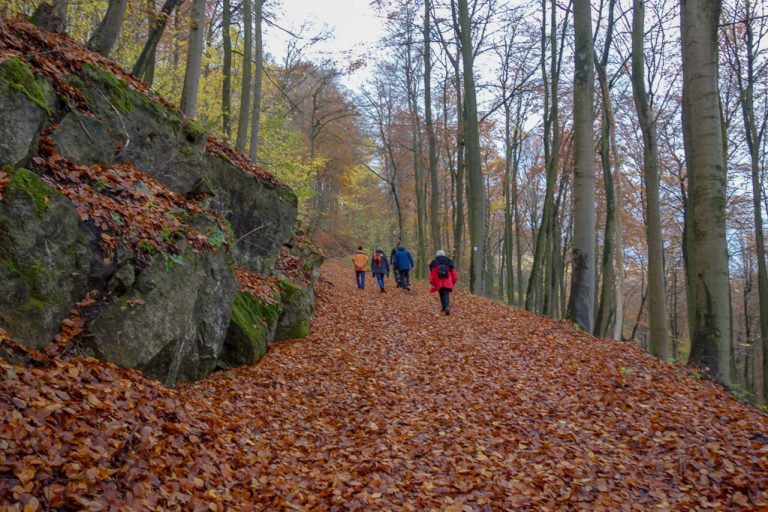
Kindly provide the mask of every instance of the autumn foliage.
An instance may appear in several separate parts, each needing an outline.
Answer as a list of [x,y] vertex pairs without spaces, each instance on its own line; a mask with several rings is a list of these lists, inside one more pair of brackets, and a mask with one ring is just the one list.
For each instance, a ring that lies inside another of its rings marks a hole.
[[225,372],[178,390],[169,390],[137,373],[87,358],[64,360],[44,357],[27,368],[0,362],[0,502],[11,510],[647,510],[759,510],[768,507],[768,419],[687,370],[661,363],[630,344],[593,338],[569,326],[457,291],[452,317],[439,316],[437,299],[419,282],[411,294],[354,289],[350,268],[334,261],[325,266],[317,316],[309,338],[273,347],[258,365]]

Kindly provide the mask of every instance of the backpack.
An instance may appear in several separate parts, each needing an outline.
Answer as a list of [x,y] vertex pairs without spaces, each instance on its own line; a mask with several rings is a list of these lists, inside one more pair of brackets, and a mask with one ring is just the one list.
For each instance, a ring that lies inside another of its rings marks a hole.
[[378,266],[379,265],[381,265],[382,261],[381,255],[378,253],[377,252],[374,256],[373,261],[374,264]]
[[441,263],[438,267],[438,269],[437,274],[439,278],[447,278],[449,275],[449,268],[447,264],[443,263]]

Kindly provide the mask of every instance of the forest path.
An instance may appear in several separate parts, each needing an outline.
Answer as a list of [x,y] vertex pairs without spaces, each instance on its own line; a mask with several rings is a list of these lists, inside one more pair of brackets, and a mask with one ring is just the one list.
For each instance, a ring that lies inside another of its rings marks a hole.
[[329,510],[499,511],[504,510],[768,510],[768,418],[681,369],[658,362],[628,343],[593,338],[569,326],[457,290],[451,317],[439,316],[438,298],[419,282],[409,294],[391,287],[384,295],[373,286],[357,291],[351,266],[335,260],[324,265],[317,312],[309,338],[275,345],[257,365],[217,373],[200,382],[170,390],[136,372],[88,358],[47,361],[25,368],[0,362],[0,510],[184,511]]
[[255,501],[278,509],[419,510],[621,509],[626,510],[720,508],[752,510],[768,505],[768,445],[768,421],[709,383],[697,381],[683,370],[657,362],[631,344],[591,338],[565,323],[543,319],[523,311],[458,291],[454,293],[453,315],[441,316],[437,294],[429,294],[426,284],[415,282],[411,294],[394,288],[391,278],[385,294],[369,278],[365,291],[355,289],[352,267],[337,260],[325,264],[317,315],[309,338],[273,347],[259,365],[221,374],[182,390],[189,399],[214,401],[228,416],[239,417],[239,434],[253,443],[253,476],[260,482]]

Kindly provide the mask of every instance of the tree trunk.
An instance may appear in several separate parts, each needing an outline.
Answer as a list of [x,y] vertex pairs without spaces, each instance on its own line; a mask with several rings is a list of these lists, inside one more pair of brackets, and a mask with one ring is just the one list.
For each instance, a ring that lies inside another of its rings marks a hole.
[[650,353],[663,360],[669,360],[670,352],[666,321],[666,308],[664,290],[663,245],[659,191],[659,163],[655,120],[651,111],[645,83],[644,39],[644,0],[633,0],[632,53],[632,84],[635,104],[643,139],[643,171],[646,196],[646,232],[648,251],[648,292],[649,328],[648,343]]
[[612,157],[611,142],[615,140],[610,85],[607,73],[607,68],[614,27],[615,0],[609,0],[608,17],[604,47],[596,67],[601,93],[601,125],[600,152],[606,200],[606,218],[603,243],[602,266],[602,284],[599,305],[595,322],[595,334],[604,337],[613,336],[616,329],[617,305],[620,292],[617,288],[616,252],[620,252],[621,248],[617,242],[617,215],[615,187],[613,171],[615,162]]
[[427,263],[425,225],[425,201],[422,168],[421,140],[420,135],[420,123],[418,109],[418,100],[416,90],[415,68],[412,59],[412,47],[413,43],[412,34],[409,28],[406,42],[407,46],[406,51],[405,73],[409,112],[411,123],[411,141],[413,148],[413,163],[415,183],[415,191],[417,207],[416,223],[417,233],[417,249],[415,265],[414,269],[417,277],[421,278],[425,277],[425,271]]
[[474,54],[471,38],[471,24],[467,0],[458,0],[459,20],[462,58],[464,76],[465,120],[465,129],[469,192],[468,201],[470,221],[471,258],[470,265],[470,292],[479,295],[484,295],[483,264],[485,260],[485,249],[486,227],[485,223],[486,197],[481,162],[475,83],[473,74]]
[[595,283],[596,264],[595,259],[595,180],[593,138],[593,95],[594,83],[591,9],[589,0],[573,0],[574,16],[575,46],[574,61],[574,121],[573,125],[574,137],[574,168],[575,172],[573,198],[574,233],[573,238],[571,290],[567,316],[587,332],[592,332],[594,317]]
[[255,25],[254,40],[254,53],[255,65],[253,83],[253,103],[251,121],[251,128],[249,154],[250,159],[255,163],[257,158],[258,142],[260,123],[260,111],[262,95],[263,53],[262,24],[262,11],[264,0],[254,0],[254,21]]
[[430,221],[432,248],[432,252],[442,248],[439,217],[439,208],[440,202],[437,163],[437,145],[433,123],[431,99],[431,64],[430,31],[430,0],[424,0],[424,21],[423,26],[424,48],[424,100],[425,108],[424,113],[428,144],[428,160],[430,183]]
[[731,312],[725,218],[726,190],[726,170],[718,81],[718,28],[721,0],[681,0],[681,35],[683,55],[683,99],[682,108],[683,130],[688,182],[687,227],[687,275],[689,330],[691,341],[690,365],[708,369],[712,377],[727,385],[733,383],[733,355],[731,335]]
[[150,31],[146,42],[132,70],[132,74],[137,77],[145,76],[151,64],[154,68],[154,60],[156,48],[162,36],[168,21],[170,15],[176,7],[180,0],[166,0]]
[[614,185],[610,152],[610,126],[607,113],[608,106],[610,102],[608,82],[605,70],[602,63],[597,66],[601,90],[602,106],[602,112],[600,150],[606,200],[606,215],[603,244],[602,265],[602,284],[598,309],[595,321],[594,334],[603,337],[611,336],[615,325],[616,305],[616,279],[614,250],[616,250],[615,223],[616,211]]
[[[753,197],[753,208],[757,262],[760,330],[763,347],[763,395],[768,396],[768,359],[768,272],[765,259],[765,247],[762,212],[762,187],[760,173],[760,147],[765,134],[763,130],[758,131],[754,108],[754,87],[756,79],[754,70],[756,49],[753,32],[754,28],[752,24],[754,15],[750,0],[745,0],[744,9],[744,30],[743,34],[746,53],[746,62],[742,64],[737,46],[733,51],[736,68],[737,82],[741,99],[741,108],[747,145],[750,157],[751,180]],[[735,24],[733,27],[734,46],[738,37]],[[743,68],[746,64],[746,74]]]
[[127,0],[110,0],[108,6],[106,13],[99,26],[93,34],[88,43],[90,48],[105,56],[108,56],[117,40],[121,29],[127,4]]
[[465,139],[464,134],[465,118],[463,102],[463,90],[460,70],[457,63],[455,70],[455,78],[457,113],[456,144],[457,145],[456,170],[455,195],[456,199],[454,208],[456,213],[454,228],[454,262],[457,267],[461,267],[463,250],[464,232],[464,198],[465,176]]
[[180,104],[180,110],[190,117],[194,118],[196,113],[197,96],[201,72],[202,57],[204,45],[205,0],[193,0],[190,15],[191,19],[189,29],[187,57],[183,87]]
[[223,39],[223,61],[222,106],[222,126],[224,134],[228,139],[231,135],[231,122],[232,118],[231,105],[232,79],[232,44],[230,31],[231,25],[231,0],[223,0],[222,41]]
[[251,92],[251,84],[252,40],[252,5],[250,0],[243,0],[242,6],[243,10],[244,28],[244,43],[242,63],[242,72],[240,92],[240,104],[238,120],[238,129],[236,141],[236,149],[242,153],[245,153],[248,134]]

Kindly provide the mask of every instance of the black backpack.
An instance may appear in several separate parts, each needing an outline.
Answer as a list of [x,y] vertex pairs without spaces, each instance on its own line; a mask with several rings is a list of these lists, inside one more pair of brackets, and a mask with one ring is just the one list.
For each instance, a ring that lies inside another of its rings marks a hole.
[[441,278],[447,278],[449,275],[449,268],[447,264],[443,263],[441,263],[438,267],[437,275]]

